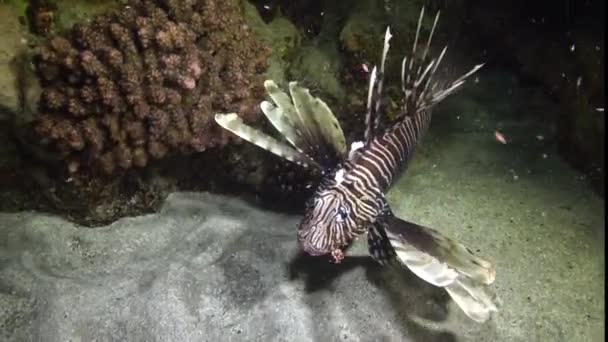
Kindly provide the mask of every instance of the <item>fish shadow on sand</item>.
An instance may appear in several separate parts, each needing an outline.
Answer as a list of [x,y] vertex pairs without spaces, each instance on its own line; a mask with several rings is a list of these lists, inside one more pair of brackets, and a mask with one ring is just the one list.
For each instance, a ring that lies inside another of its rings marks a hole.
[[[445,291],[424,282],[404,267],[392,266],[382,267],[368,256],[348,256],[339,264],[331,263],[327,257],[311,257],[300,251],[293,254],[295,244],[295,230],[298,220],[284,214],[268,216],[269,209],[256,200],[246,199],[247,205],[262,209],[251,212],[249,207],[239,205],[227,211],[221,206],[215,209],[238,221],[247,213],[247,223],[242,225],[256,228],[246,228],[221,249],[225,251],[213,263],[221,269],[224,277],[230,285],[225,288],[227,301],[224,305],[235,310],[249,311],[256,304],[277,293],[276,285],[284,281],[298,283],[298,289],[301,285],[305,293],[302,300],[306,303],[312,324],[312,336],[315,341],[333,340],[346,338],[340,321],[344,319],[362,323],[351,325],[349,334],[360,335],[354,339],[381,341],[386,340],[395,340],[395,332],[386,331],[387,324],[394,324],[398,334],[406,341],[457,341],[452,333],[427,327],[433,323],[445,321],[447,314],[447,305],[450,299]],[[350,272],[364,270],[365,278],[356,280]],[[281,267],[275,267],[278,260],[283,260]]]
[[[328,258],[308,256],[300,252],[288,265],[290,280],[299,280],[304,281],[305,289],[308,295],[308,303],[312,311],[319,310],[330,311],[322,308],[327,305],[323,297],[335,291],[339,278],[349,272],[360,267],[364,268],[367,279],[379,292],[370,287],[370,292],[378,292],[387,297],[392,306],[386,309],[393,311],[403,335],[414,341],[457,341],[456,336],[449,332],[431,329],[419,324],[416,319],[436,323],[446,320],[448,312],[447,306],[450,299],[448,294],[444,290],[431,285],[418,278],[406,268],[395,265],[383,267],[379,265],[368,256],[348,256],[339,264],[330,263]],[[385,322],[379,322],[377,331],[379,340],[391,340],[395,337],[381,335],[382,327]],[[326,330],[320,330],[315,332],[320,341],[327,337]],[[357,301],[356,305],[362,310],[366,310],[365,306],[372,305]],[[379,308],[369,308],[370,318]],[[348,286],[341,285],[341,292],[349,292]],[[314,313],[313,320],[317,327],[326,322],[316,322]],[[322,318],[328,315],[317,315]],[[339,333],[333,332],[334,337]]]

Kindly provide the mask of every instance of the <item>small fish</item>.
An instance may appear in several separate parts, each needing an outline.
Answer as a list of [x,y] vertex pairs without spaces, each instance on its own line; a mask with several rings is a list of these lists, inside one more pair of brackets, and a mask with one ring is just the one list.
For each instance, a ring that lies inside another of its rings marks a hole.
[[365,63],[361,63],[360,66],[361,70],[365,73],[369,73],[369,68],[367,64]]
[[502,133],[498,131],[495,131],[494,133],[495,139],[499,142],[503,144],[507,144],[507,140],[506,139]]
[[473,254],[470,249],[434,229],[403,220],[395,216],[384,195],[408,166],[417,145],[427,130],[431,119],[431,108],[461,87],[469,76],[475,73],[483,64],[475,66],[467,73],[450,83],[434,80],[435,73],[446,51],[446,46],[437,58],[427,58],[433,33],[438,20],[438,13],[423,51],[416,52],[417,44],[425,8],[420,13],[415,41],[410,58],[404,58],[401,64],[401,86],[403,93],[399,114],[381,131],[380,119],[389,120],[382,106],[383,79],[391,32],[387,27],[379,68],[375,66],[370,70],[364,135],[362,141],[353,142],[349,151],[341,126],[328,105],[295,82],[289,82],[289,95],[279,89],[275,82],[267,80],[264,85],[272,102],[264,100],[260,106],[266,117],[287,142],[283,142],[245,124],[235,113],[216,114],[215,119],[218,124],[242,138],[283,158],[324,175],[311,198],[307,201],[304,217],[298,226],[297,236],[302,249],[311,256],[329,256],[337,264],[345,258],[345,251],[358,237],[367,235],[369,255],[380,264],[400,263],[429,283],[445,289],[467,316],[478,322],[485,322],[497,308],[485,285],[493,283],[496,277],[494,266],[489,262]]

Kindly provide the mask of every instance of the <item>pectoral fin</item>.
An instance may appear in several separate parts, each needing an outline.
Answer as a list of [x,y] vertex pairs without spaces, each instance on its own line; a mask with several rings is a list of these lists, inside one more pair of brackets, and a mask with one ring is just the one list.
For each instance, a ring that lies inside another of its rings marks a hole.
[[346,158],[346,146],[344,134],[340,125],[335,116],[327,104],[320,99],[311,95],[309,90],[301,86],[296,82],[289,82],[289,95],[281,90],[273,80],[266,80],[264,85],[273,103],[265,101],[261,103],[261,109],[272,124],[298,151],[308,156],[327,169],[331,169]]
[[311,95],[309,90],[300,86],[297,82],[289,82],[289,88],[292,100],[297,113],[304,126],[300,128],[307,133],[311,157],[326,167],[335,166],[337,162],[344,160],[347,156],[345,137],[340,125],[330,108],[325,102],[318,98]]
[[368,238],[368,248],[370,255],[375,261],[384,266],[391,262],[396,260],[396,253],[393,247],[391,246],[390,241],[386,235],[385,229],[383,227],[378,221],[375,224],[369,227],[367,236]]
[[486,321],[490,318],[491,312],[499,310],[494,302],[494,298],[490,295],[485,287],[476,283],[469,278],[457,278],[452,284],[445,286],[445,288],[451,297],[466,314],[469,317],[477,322],[481,323]]
[[[485,285],[491,284],[495,279],[495,269],[491,263],[474,255],[469,249],[456,241],[442,235],[436,230],[409,222],[390,215],[377,222],[375,227],[368,235],[372,257],[383,264],[388,262],[376,255],[390,255],[390,250],[394,251],[394,258],[406,266],[419,277],[432,284],[439,287],[444,287],[461,309],[472,319],[478,322],[483,322],[490,318],[491,311],[498,311]],[[381,253],[376,252],[380,249]]]
[[492,263],[474,255],[472,251],[460,243],[441,234],[437,230],[400,219],[393,216],[388,218],[386,228],[388,236],[396,250],[398,249],[395,243],[401,242],[405,242],[412,247],[429,255],[429,257],[439,261],[455,269],[460,273],[482,284],[490,284],[494,282],[496,275],[495,269]]
[[215,121],[225,129],[250,142],[272,153],[285,159],[307,168],[318,169],[322,169],[316,162],[306,155],[262,132],[245,124],[237,114],[232,113],[226,114],[215,114]]

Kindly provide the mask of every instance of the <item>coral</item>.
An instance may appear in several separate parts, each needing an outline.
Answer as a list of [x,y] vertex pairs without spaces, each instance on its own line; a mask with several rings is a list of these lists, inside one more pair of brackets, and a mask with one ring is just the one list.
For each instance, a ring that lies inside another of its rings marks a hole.
[[43,90],[34,127],[42,142],[65,158],[69,170],[101,170],[109,174],[134,167],[145,167],[151,159],[163,158],[169,154],[200,152],[213,147],[225,145],[236,138],[215,125],[212,119],[215,112],[235,111],[250,123],[258,118],[257,104],[263,96],[263,73],[266,69],[269,49],[256,40],[244,20],[238,0],[148,0],[131,2],[120,11],[95,17],[90,23],[77,24],[64,35],[53,37],[40,47],[33,61]]

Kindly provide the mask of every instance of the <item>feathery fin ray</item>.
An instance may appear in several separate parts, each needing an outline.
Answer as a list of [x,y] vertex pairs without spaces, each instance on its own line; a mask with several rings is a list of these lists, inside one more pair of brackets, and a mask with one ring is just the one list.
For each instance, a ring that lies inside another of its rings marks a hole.
[[[468,248],[454,240],[443,236],[436,230],[409,222],[390,215],[382,225],[385,234],[394,250],[397,260],[406,266],[419,277],[436,286],[445,288],[450,295],[462,310],[472,319],[478,322],[483,322],[489,319],[491,312],[498,311],[492,297],[485,286],[494,282],[496,275],[494,267],[491,263],[473,254]],[[391,255],[391,251],[385,251],[384,254]]]
[[[385,70],[385,62],[390,46],[389,42],[392,37],[390,31],[390,27],[387,27],[385,34],[384,43],[379,73],[377,73],[377,67],[374,65],[370,78],[368,93],[366,120],[365,118],[366,127],[364,139],[366,143],[366,145],[370,143],[376,135],[380,125],[380,113],[382,102],[383,83]],[[373,94],[374,89],[376,89],[376,94],[375,101]]]
[[300,86],[295,82],[290,82],[289,87],[291,97],[281,90],[274,81],[268,80],[263,83],[266,90],[274,104],[268,101],[261,101],[260,106],[261,110],[275,128],[293,148],[252,127],[245,125],[236,114],[217,114],[215,118],[216,122],[226,129],[246,140],[256,145],[288,160],[299,164],[311,166],[324,170],[331,169],[347,157],[346,141],[341,127],[335,116],[327,104],[320,99],[311,95],[309,90]]
[[365,145],[369,144],[373,138],[373,130],[374,130],[373,126],[375,121],[373,113],[374,109],[373,100],[375,85],[376,87],[377,68],[378,67],[374,66],[370,74],[370,78],[368,91],[367,104],[367,111],[365,119],[366,131],[365,129],[364,137]]
[[309,146],[312,150],[311,156],[325,166],[337,160],[342,161],[346,156],[347,152],[344,134],[340,125],[333,113],[327,104],[318,98],[311,95],[309,90],[300,86],[297,82],[290,82],[289,87],[291,95],[296,111],[304,123],[310,135]]
[[[483,66],[483,64],[479,64],[463,75],[446,86],[442,86],[437,89],[438,84],[433,81],[439,66],[447,50],[447,46],[442,50],[438,58],[430,61],[426,62],[427,57],[435,30],[439,20],[440,12],[438,11],[435,17],[431,31],[427,40],[425,49],[421,58],[417,57],[416,52],[422,24],[422,19],[424,15],[424,6],[420,14],[417,27],[415,40],[412,49],[412,56],[403,58],[401,66],[401,72],[402,90],[404,94],[402,106],[402,111],[399,117],[410,116],[429,109],[459,89],[465,82],[465,80]],[[419,86],[424,83],[424,88]],[[423,68],[423,62],[427,64]]]
[[231,132],[245,140],[289,161],[293,162],[306,168],[312,168],[321,169],[317,162],[304,154],[260,131],[244,123],[240,117],[235,113],[223,114],[219,113],[215,115],[215,121],[225,129]]

